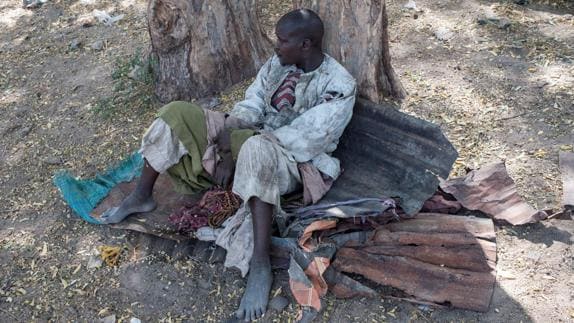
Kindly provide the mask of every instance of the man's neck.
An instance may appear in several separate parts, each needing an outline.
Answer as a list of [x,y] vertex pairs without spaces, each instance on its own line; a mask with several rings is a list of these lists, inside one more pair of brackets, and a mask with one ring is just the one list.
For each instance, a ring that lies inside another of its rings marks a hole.
[[297,64],[297,67],[301,69],[306,73],[313,71],[319,67],[322,63],[324,58],[324,54],[320,51],[316,51],[311,54],[303,63],[299,64]]

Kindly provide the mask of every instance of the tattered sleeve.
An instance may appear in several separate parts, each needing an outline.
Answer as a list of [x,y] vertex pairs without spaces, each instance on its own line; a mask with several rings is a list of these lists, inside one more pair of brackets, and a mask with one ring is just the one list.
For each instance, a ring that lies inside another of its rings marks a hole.
[[235,104],[235,105],[229,115],[236,117],[253,125],[259,123],[264,115],[265,107],[265,84],[266,84],[273,56],[260,69],[253,83],[247,88],[245,95],[245,99]]
[[352,116],[352,112],[355,101],[356,89],[355,81],[349,77],[343,79],[333,80],[326,87],[320,99],[319,104],[306,111],[295,119],[288,125],[278,128],[273,132],[284,148],[291,152],[297,162],[306,162],[323,153],[329,153],[335,150],[339,139]]

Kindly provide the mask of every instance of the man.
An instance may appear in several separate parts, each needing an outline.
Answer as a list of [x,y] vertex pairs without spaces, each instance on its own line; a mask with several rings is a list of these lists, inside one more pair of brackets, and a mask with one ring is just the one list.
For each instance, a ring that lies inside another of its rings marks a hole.
[[[305,193],[309,193],[310,201],[314,202],[324,194],[340,173],[339,161],[330,155],[335,149],[346,125],[350,121],[355,100],[356,84],[351,75],[335,60],[322,52],[323,24],[319,17],[311,10],[302,9],[289,12],[280,19],[276,26],[277,41],[274,56],[264,64],[253,83],[246,92],[245,100],[236,104],[229,116],[200,108],[190,103],[177,102],[166,105],[143,138],[141,151],[145,160],[145,165],[136,189],[117,207],[106,212],[102,217],[104,223],[117,223],[132,213],[152,211],[156,205],[152,197],[153,186],[159,173],[168,171],[179,191],[194,192],[208,188],[215,183],[225,187],[233,180],[233,191],[243,199],[244,205],[232,219],[237,225],[227,225],[217,243],[228,250],[226,265],[235,265],[249,275],[246,289],[236,316],[247,321],[259,318],[265,313],[272,281],[269,253],[273,214],[280,211],[280,196],[294,191],[303,185]],[[238,248],[234,238],[245,238],[249,239],[247,247]],[[228,260],[241,254],[242,258],[234,262]]]

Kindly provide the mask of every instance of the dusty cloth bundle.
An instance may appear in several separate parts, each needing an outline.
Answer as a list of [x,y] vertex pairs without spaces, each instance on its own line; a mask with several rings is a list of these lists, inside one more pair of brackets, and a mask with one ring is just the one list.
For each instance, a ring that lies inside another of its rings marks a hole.
[[241,199],[235,194],[230,191],[227,191],[220,188],[214,188],[206,192],[200,200],[196,203],[187,204],[183,206],[170,215],[169,221],[177,226],[178,230],[183,233],[188,233],[196,231],[199,228],[207,226],[218,227],[238,210],[241,204]]

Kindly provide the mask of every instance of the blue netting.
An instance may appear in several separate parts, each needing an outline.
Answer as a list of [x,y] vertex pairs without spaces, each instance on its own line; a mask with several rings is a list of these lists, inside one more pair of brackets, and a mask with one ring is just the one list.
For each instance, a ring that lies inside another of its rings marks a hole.
[[100,201],[106,197],[113,187],[122,182],[127,182],[140,175],[144,162],[141,154],[136,152],[121,162],[118,166],[108,170],[105,173],[96,175],[94,179],[78,179],[71,175],[69,171],[61,171],[55,174],[53,181],[54,185],[58,188],[63,198],[73,211],[82,218],[88,222],[96,224],[101,223],[89,215]]

